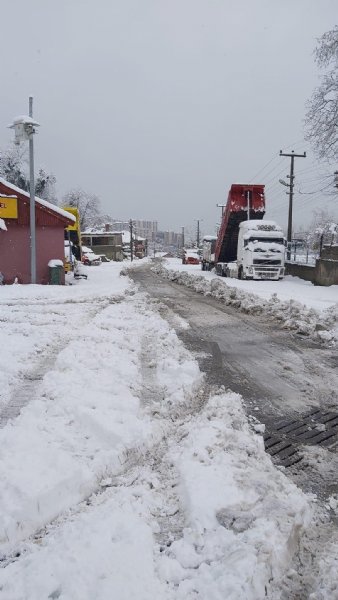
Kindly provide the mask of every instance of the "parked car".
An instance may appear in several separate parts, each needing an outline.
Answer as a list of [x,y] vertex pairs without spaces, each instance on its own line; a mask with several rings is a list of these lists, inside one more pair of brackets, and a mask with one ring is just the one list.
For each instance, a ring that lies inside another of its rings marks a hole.
[[184,255],[183,253],[182,263],[185,264],[189,264],[196,265],[200,264],[200,258],[197,250],[185,250]]
[[100,256],[95,254],[92,249],[85,246],[82,246],[82,263],[85,265],[93,266],[97,266],[101,264],[102,261]]

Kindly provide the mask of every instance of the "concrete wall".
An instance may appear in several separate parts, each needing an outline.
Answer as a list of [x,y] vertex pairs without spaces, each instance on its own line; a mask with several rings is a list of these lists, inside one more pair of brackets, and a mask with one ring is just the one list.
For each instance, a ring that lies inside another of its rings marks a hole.
[[298,277],[305,280],[310,281],[315,285],[322,286],[338,285],[338,260],[333,260],[320,258],[316,262],[316,266],[312,266],[294,263],[286,263],[286,274]]
[[308,265],[289,262],[285,264],[286,268],[286,275],[291,275],[309,281],[313,282],[315,274],[315,267]]
[[338,260],[326,260],[322,258],[316,261],[315,274],[313,281],[314,285],[328,286],[333,285],[338,285]]
[[322,249],[321,255],[321,259],[329,259],[338,261],[338,245],[334,245],[328,246],[330,245],[324,245]]

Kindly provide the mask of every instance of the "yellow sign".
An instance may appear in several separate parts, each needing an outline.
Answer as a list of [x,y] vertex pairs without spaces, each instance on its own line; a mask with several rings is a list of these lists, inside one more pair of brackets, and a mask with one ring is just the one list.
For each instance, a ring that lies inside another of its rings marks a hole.
[[0,195],[0,218],[5,219],[18,219],[18,202],[16,197],[9,197]]
[[69,225],[66,229],[68,231],[78,231],[79,229],[79,212],[78,208],[74,207],[63,207],[63,211],[64,210],[72,214],[76,219],[76,220],[73,225]]

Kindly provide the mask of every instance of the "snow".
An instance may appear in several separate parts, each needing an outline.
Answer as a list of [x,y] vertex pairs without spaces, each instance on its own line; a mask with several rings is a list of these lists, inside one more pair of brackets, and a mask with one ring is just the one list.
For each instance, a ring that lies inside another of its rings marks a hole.
[[282,281],[263,281],[241,280],[233,278],[221,278],[213,272],[202,271],[200,265],[183,265],[179,259],[165,259],[160,267],[154,268],[170,279],[193,288],[201,293],[214,296],[239,309],[249,313],[262,314],[283,324],[285,328],[289,328],[327,344],[338,342],[338,286],[314,286],[311,282],[287,275]]
[[[126,230],[122,230],[124,231],[117,232],[122,235],[122,238],[123,244],[127,244],[130,243],[130,231]],[[143,241],[146,239],[139,236],[133,230],[133,240],[139,241]]]
[[[76,217],[70,213],[55,205],[50,203],[47,201],[37,197],[35,197],[35,202],[64,217],[74,222],[76,221]],[[0,177],[0,183],[8,187],[14,191],[23,195],[30,199],[30,193],[29,193]]]
[[284,245],[271,241],[265,242],[267,241],[255,239],[254,241],[250,241],[244,248],[254,252],[276,252],[281,253],[283,257],[285,253]]
[[48,263],[48,267],[52,267],[50,268],[57,267],[64,267],[63,261],[59,259],[51,259]]
[[[96,270],[87,269],[88,280],[75,280],[67,275],[68,286],[1,286],[0,291],[0,343],[4,349],[0,366],[1,413],[0,446],[0,476],[3,490],[0,498],[1,596],[7,600],[35,600],[39,598],[59,598],[63,600],[132,600],[173,600],[203,598],[237,600],[260,600],[277,592],[301,536],[309,525],[313,509],[312,501],[279,471],[265,452],[259,424],[249,424],[239,395],[221,388],[206,395],[203,376],[194,357],[185,348],[174,330],[161,315],[161,310],[124,275],[119,264],[110,261]],[[318,576],[318,589],[326,600],[337,581],[334,547]],[[185,328],[185,322],[177,320],[176,328]]]
[[37,126],[40,124],[31,117],[26,115],[21,115],[14,118],[13,123],[10,127],[17,124],[28,124],[32,125]]
[[268,233],[282,232],[282,228],[273,221],[265,220],[264,221],[260,220],[247,220],[249,221],[244,221],[239,224],[240,228],[245,231],[245,236],[249,235],[252,231],[256,233],[258,231],[268,235]]
[[7,231],[7,228],[5,222],[1,217],[0,219],[0,230]]
[[203,241],[209,242],[216,241],[217,239],[217,237],[212,235],[206,235],[203,237]]

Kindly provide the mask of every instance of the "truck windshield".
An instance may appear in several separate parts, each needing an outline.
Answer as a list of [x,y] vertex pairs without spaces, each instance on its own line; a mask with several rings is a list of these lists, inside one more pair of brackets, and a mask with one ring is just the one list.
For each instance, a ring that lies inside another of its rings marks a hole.
[[282,238],[270,238],[266,237],[262,238],[254,237],[250,237],[252,238],[246,239],[244,241],[244,246],[247,246],[249,242],[250,243],[272,243],[277,244],[284,245],[284,239]]

